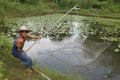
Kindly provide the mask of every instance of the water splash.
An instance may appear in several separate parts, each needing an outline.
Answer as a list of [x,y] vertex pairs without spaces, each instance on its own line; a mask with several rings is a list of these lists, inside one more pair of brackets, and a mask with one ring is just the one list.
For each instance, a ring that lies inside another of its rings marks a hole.
[[[82,34],[82,30],[81,28],[83,24],[78,22],[73,22],[72,25],[72,30],[73,34],[72,36],[68,38],[68,37],[65,38],[61,41],[53,41],[48,38],[42,38],[39,42],[39,43],[34,46],[28,53],[28,55],[32,57],[32,58],[36,58],[39,59],[40,64],[44,66],[50,66],[55,67],[57,66],[53,66],[53,64],[56,65],[59,63],[59,66],[65,64],[65,65],[74,66],[83,66],[88,64],[97,58],[109,45],[109,43],[105,43],[101,42],[96,44],[97,43],[91,42],[87,43],[87,45],[84,44],[87,38],[87,36]],[[24,49],[26,49],[35,41],[29,41],[31,42],[26,42],[25,45]],[[64,67],[63,65],[62,67]]]

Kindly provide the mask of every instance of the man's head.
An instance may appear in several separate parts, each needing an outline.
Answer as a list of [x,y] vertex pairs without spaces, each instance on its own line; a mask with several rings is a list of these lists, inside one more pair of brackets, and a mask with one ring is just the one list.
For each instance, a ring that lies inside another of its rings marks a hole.
[[30,30],[28,30],[26,26],[21,26],[19,30],[15,31],[18,33],[22,36],[22,37],[27,38],[27,34],[32,31]]
[[20,30],[20,35],[25,38],[27,38],[28,31],[22,30],[21,32]]

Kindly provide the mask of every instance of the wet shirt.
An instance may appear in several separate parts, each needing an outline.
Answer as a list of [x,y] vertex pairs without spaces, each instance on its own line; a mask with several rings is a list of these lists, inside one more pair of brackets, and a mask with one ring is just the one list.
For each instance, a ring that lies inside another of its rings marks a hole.
[[[18,52],[16,44],[16,40],[19,38],[23,38],[22,37],[17,37],[14,42],[13,44],[12,51],[13,56],[18,57],[19,57],[20,52],[19,54]],[[25,39],[23,37],[24,41],[21,49],[22,49],[24,45]]]

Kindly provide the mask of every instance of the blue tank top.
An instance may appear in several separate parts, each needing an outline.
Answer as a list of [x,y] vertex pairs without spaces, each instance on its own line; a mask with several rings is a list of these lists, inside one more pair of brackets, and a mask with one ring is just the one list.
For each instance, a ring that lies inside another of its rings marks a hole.
[[[20,52],[19,54],[17,48],[16,44],[16,40],[19,38],[20,38],[22,37],[17,37],[14,42],[13,44],[12,51],[13,56],[18,57],[19,57],[19,56]],[[25,39],[24,40],[21,50],[22,49],[24,45]]]

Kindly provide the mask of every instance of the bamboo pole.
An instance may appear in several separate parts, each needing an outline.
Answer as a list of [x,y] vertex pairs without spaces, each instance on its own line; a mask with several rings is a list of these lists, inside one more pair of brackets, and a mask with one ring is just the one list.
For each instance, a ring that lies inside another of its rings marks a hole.
[[34,70],[40,74],[40,75],[48,80],[53,80],[51,79],[46,75],[34,67],[33,68]]
[[[69,13],[70,13],[74,8],[75,10],[77,5],[76,5],[72,8],[64,15],[59,19],[47,30],[45,32],[42,36],[47,35],[45,34],[49,31],[60,21]],[[26,53],[38,42],[40,38],[38,39],[25,51]]]

